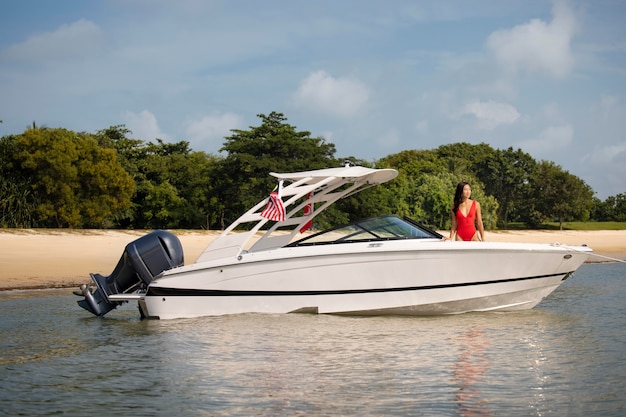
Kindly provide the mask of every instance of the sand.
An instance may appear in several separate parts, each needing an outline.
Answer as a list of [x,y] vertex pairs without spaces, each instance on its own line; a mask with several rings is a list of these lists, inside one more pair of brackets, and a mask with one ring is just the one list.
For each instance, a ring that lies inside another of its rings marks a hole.
[[[146,231],[132,231],[45,229],[0,229],[0,290],[74,287],[84,283],[90,283],[89,272],[109,275],[121,256],[126,245],[146,233]],[[490,241],[536,243],[557,243],[573,245],[585,244],[593,249],[596,254],[622,260],[626,259],[626,231],[495,231],[486,233],[486,239]],[[186,264],[192,263],[219,232],[211,231],[173,231],[182,242]],[[588,261],[596,262],[608,259],[592,255]]]

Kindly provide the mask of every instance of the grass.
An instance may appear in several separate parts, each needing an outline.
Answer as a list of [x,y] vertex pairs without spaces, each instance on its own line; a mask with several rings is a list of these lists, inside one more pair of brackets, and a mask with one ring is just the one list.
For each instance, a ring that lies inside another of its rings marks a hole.
[[[563,222],[563,230],[593,231],[596,230],[626,230],[626,222]],[[534,229],[538,230],[559,230],[560,227],[558,222],[548,222],[550,223],[545,223]],[[528,226],[523,223],[515,222],[510,222],[506,230],[529,230]],[[499,230],[505,230],[502,228]]]

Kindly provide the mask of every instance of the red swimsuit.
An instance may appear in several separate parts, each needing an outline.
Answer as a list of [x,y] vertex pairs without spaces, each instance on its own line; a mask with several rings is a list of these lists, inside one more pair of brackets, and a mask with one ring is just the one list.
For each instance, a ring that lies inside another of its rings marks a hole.
[[476,205],[476,201],[473,201],[467,216],[463,215],[460,209],[457,209],[456,215],[457,223],[457,234],[462,240],[467,241],[471,241],[476,233],[475,223]]

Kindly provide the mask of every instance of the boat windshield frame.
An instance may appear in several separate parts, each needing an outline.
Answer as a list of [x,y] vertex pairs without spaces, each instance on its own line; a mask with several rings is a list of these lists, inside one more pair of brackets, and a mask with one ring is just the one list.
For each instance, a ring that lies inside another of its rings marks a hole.
[[411,219],[405,217],[403,219],[393,215],[383,215],[369,218],[338,226],[308,236],[286,245],[286,247],[292,247],[322,245],[349,243],[417,239],[443,239],[442,235],[431,229]]

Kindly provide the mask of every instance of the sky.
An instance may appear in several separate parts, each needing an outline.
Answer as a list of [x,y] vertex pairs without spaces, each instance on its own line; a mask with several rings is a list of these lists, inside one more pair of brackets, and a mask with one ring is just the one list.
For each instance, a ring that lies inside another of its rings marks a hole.
[[590,185],[600,199],[626,192],[626,2],[621,0],[488,0],[324,0],[310,1],[288,0],[54,0],[0,1],[0,136],[21,133],[34,122],[39,125],[94,133],[113,125],[124,125],[132,131],[131,137],[153,142],[157,137],[167,142],[189,141],[192,149],[218,155],[231,129],[248,129],[261,124],[258,114],[283,113],[289,124],[335,144],[338,158],[353,156],[370,162],[407,149],[432,149],[455,142],[486,143],[496,149],[520,148],[537,160],[551,160]]

